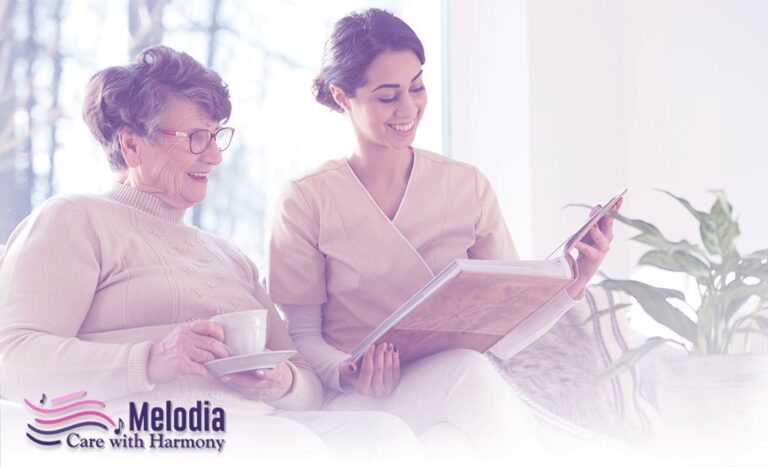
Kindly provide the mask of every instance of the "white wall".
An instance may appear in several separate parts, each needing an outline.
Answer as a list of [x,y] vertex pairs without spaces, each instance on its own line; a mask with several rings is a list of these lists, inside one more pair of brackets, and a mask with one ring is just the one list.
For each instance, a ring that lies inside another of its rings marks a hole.
[[518,250],[522,257],[530,257],[532,252],[530,188],[528,70],[527,55],[526,0],[484,0],[480,1],[446,0],[447,36],[444,40],[447,50],[444,70],[448,117],[444,125],[446,154],[477,165],[490,179],[499,198]]
[[[548,0],[529,2],[529,23],[531,159],[531,173],[534,243],[534,256],[545,255],[588,216],[588,210],[579,208],[561,209],[568,203],[598,204],[602,202],[627,185],[622,68],[622,36],[620,3],[612,0],[581,0],[576,2]],[[626,262],[626,248],[616,245],[606,263],[606,269],[613,269]]]
[[[486,0],[471,2],[448,1],[451,13],[450,94],[452,155],[478,164],[490,173],[516,236],[531,239],[526,253],[542,257],[587,214],[578,209],[559,210],[570,202],[598,203],[626,185],[630,191],[623,210],[627,215],[645,218],[657,224],[673,238],[698,239],[695,225],[677,204],[651,189],[657,187],[672,190],[707,210],[713,199],[705,190],[723,187],[741,218],[740,249],[745,252],[768,246],[768,212],[762,205],[768,197],[768,93],[765,88],[768,81],[768,2],[753,0],[548,0],[501,2]],[[642,249],[623,240],[633,231],[621,228],[605,268],[613,276],[629,275]]]
[[714,199],[705,190],[724,188],[740,218],[742,234],[739,244],[743,253],[768,247],[768,210],[764,207],[768,194],[768,54],[768,2],[739,0],[634,0],[624,2],[625,55],[627,151],[630,182],[637,192],[632,211],[655,219],[675,236],[695,237],[694,224],[682,209],[669,203],[662,195],[651,191],[655,187],[663,187],[690,198],[694,204],[708,210]]

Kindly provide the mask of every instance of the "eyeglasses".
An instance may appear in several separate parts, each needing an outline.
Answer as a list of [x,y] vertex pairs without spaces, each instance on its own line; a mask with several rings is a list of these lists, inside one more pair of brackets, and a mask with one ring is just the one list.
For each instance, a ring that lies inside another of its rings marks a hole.
[[215,141],[217,148],[221,151],[226,150],[231,143],[235,129],[228,127],[221,127],[213,133],[206,129],[201,129],[188,132],[173,130],[166,130],[160,129],[158,132],[165,135],[188,138],[190,151],[194,154],[200,154],[206,151],[210,145],[211,141]]

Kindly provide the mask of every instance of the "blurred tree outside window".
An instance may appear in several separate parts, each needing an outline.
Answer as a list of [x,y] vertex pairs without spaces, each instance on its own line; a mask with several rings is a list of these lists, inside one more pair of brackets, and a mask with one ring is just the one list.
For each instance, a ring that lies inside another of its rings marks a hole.
[[230,88],[234,109],[228,125],[236,128],[235,140],[223,156],[224,161],[213,173],[206,201],[188,212],[188,221],[234,242],[255,260],[261,269],[265,266],[264,247],[270,214],[285,181],[330,159],[347,156],[353,146],[353,135],[345,116],[333,113],[313,101],[310,83],[319,70],[324,42],[335,20],[355,10],[370,7],[386,8],[410,23],[425,44],[427,56],[424,75],[431,99],[415,145],[441,152],[442,72],[441,0],[388,0],[374,1],[352,0],[97,0],[0,0],[0,241],[5,244],[15,225],[46,199],[60,193],[98,193],[106,191],[115,178],[101,149],[79,116],[85,87],[92,74],[105,67],[129,63],[146,46],[161,43],[186,52],[219,73]]

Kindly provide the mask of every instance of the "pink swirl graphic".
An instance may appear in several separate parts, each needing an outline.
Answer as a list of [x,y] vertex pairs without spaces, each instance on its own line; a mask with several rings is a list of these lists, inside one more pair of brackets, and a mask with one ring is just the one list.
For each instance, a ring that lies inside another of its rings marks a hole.
[[[67,432],[75,429],[87,427],[97,427],[108,432],[107,426],[102,423],[92,420],[77,420],[86,417],[98,417],[108,422],[111,426],[116,427],[115,423],[110,417],[98,410],[81,410],[88,406],[95,406],[103,409],[105,406],[104,402],[97,400],[85,400],[69,402],[86,395],[86,390],[81,390],[59,396],[50,399],[53,405],[70,402],[60,406],[48,408],[44,408],[24,399],[26,406],[33,411],[48,417],[59,416],[59,418],[35,418],[34,422],[47,426],[55,425],[74,420],[74,422],[58,427],[54,426],[47,430],[28,424],[27,439],[41,446],[53,446],[62,444],[61,439],[40,439],[36,435],[50,436],[55,435],[62,435]],[[45,404],[46,396],[44,392],[39,404]],[[65,415],[63,414],[74,409],[81,411]],[[119,428],[114,432],[119,435]],[[122,429],[122,420],[120,420]]]
[[79,390],[81,391],[76,391],[69,394],[64,395],[53,398],[52,397],[52,402],[53,404],[57,404],[61,402],[64,402],[68,400],[77,398],[86,395],[86,391],[84,390]]
[[76,407],[86,405],[95,405],[104,409],[105,405],[103,402],[96,400],[90,400],[78,401],[73,403],[58,407],[50,409],[40,407],[32,403],[26,399],[24,399],[25,404],[30,408],[39,413],[46,414],[53,414],[62,412],[70,409]]
[[48,420],[44,419],[36,418],[35,422],[46,425],[61,423],[67,421],[77,418],[87,416],[94,416],[99,417],[109,422],[112,426],[116,426],[115,422],[108,416],[99,411],[91,410],[86,411],[78,412],[62,417]]

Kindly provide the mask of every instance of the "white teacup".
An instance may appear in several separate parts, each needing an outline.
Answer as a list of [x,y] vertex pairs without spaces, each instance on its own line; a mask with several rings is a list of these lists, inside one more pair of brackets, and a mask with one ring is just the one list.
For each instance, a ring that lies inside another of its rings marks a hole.
[[265,349],[268,313],[266,309],[255,309],[235,312],[215,316],[210,319],[219,325],[223,328],[225,335],[225,344],[231,356],[249,355],[261,353]]

